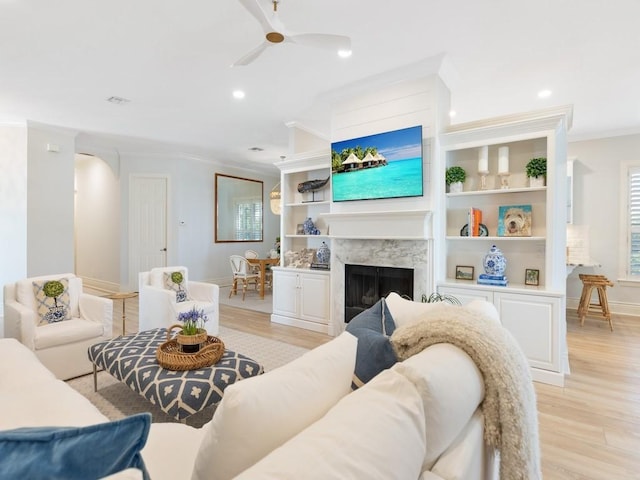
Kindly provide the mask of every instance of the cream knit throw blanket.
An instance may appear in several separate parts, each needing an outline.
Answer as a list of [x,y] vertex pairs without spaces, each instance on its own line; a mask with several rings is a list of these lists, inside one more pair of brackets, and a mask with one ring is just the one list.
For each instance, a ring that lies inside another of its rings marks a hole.
[[500,480],[537,480],[542,478],[541,472],[536,399],[527,359],[511,334],[494,320],[462,307],[453,307],[428,314],[424,321],[397,328],[390,339],[399,360],[404,360],[433,344],[450,343],[465,351],[477,365],[484,378],[485,388],[485,397],[481,406],[483,411],[485,424],[485,441],[500,452]]

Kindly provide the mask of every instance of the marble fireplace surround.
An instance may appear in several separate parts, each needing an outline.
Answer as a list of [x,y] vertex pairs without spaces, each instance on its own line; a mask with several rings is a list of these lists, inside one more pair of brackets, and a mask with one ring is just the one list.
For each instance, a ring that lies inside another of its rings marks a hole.
[[344,330],[345,282],[345,264],[350,264],[408,268],[414,269],[414,299],[419,299],[423,293],[431,294],[432,272],[432,246],[433,240],[430,211],[418,211],[349,213],[332,213],[322,215],[329,225],[332,249],[331,262],[331,321],[330,332],[337,336]]

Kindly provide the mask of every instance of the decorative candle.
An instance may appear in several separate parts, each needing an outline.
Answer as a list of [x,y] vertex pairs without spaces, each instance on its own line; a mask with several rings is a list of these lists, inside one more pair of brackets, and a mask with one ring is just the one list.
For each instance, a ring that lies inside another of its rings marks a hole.
[[483,146],[479,148],[478,165],[478,172],[488,172],[488,146]]
[[498,174],[505,173],[509,173],[509,147],[505,146],[501,146],[503,147],[499,147],[498,154],[499,166],[498,164]]

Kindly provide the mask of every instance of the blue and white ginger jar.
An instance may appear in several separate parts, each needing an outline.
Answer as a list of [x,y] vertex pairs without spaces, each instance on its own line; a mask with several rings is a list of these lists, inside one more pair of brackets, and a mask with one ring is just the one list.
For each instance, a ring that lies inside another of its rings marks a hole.
[[305,235],[312,235],[316,234],[315,231],[317,230],[311,218],[309,217],[304,221],[303,226],[303,231]]
[[330,255],[331,253],[329,248],[325,242],[322,242],[322,243],[316,254],[317,262],[320,264],[329,264],[330,260]]
[[506,271],[507,261],[500,249],[493,245],[487,254],[485,255],[483,263],[484,269],[486,274],[491,275],[504,275],[505,269]]

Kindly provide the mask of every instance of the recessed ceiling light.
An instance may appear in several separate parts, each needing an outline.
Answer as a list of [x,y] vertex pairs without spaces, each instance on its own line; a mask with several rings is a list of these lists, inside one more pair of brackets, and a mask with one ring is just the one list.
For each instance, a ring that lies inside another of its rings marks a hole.
[[343,49],[339,49],[341,50],[338,50],[338,56],[342,58],[347,58],[351,56],[352,54],[352,50]]
[[454,110],[450,110],[449,115],[452,118],[456,116],[456,111]]
[[107,99],[108,102],[118,105],[123,105],[130,102],[130,100],[122,97],[114,96],[112,96]]
[[233,91],[233,97],[237,99],[243,99],[245,96],[245,92],[241,90],[237,90]]
[[550,90],[546,89],[544,90],[540,90],[542,91],[538,92],[538,97],[541,98],[546,98],[550,96],[551,96],[552,92]]

